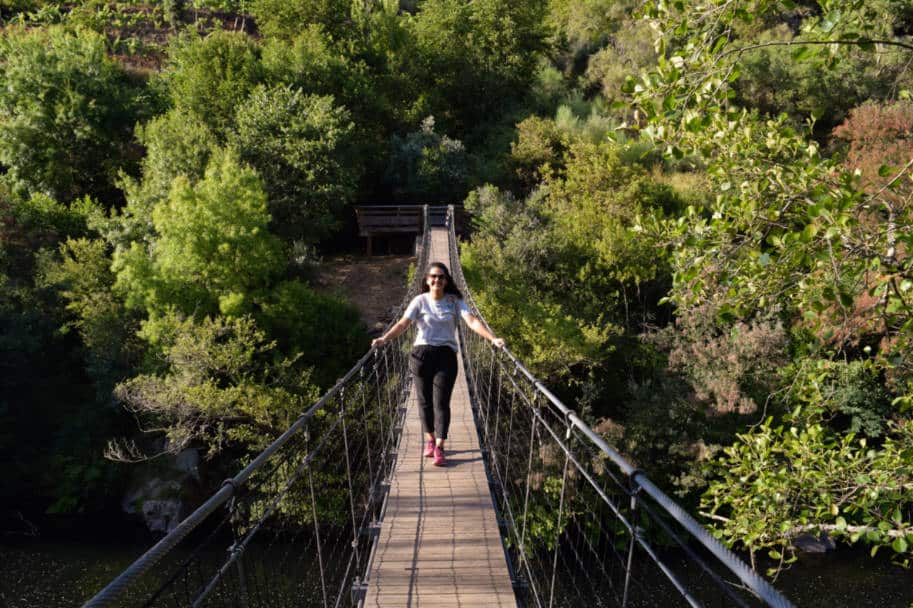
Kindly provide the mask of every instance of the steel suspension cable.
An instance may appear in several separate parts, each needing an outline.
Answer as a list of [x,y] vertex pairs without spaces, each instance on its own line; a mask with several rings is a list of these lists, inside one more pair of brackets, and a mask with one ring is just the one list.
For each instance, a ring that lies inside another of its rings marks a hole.
[[[508,530],[507,536],[519,568],[527,574],[535,603],[541,605],[536,577],[544,583],[547,604],[560,603],[558,587],[580,589],[563,579],[574,576],[570,566],[563,563],[565,551],[573,563],[593,562],[607,577],[593,588],[619,589],[619,606],[631,603],[633,594],[646,599],[657,592],[632,573],[635,568],[655,570],[687,606],[700,606],[711,597],[726,596],[732,605],[748,605],[735,591],[743,589],[769,606],[790,607],[791,603],[712,535],[613,448],[549,390],[506,348],[495,351],[472,333],[461,331],[464,361],[484,437],[483,451],[492,461],[488,468],[496,477],[497,505],[515,531]],[[547,564],[536,557],[542,532],[531,533],[532,513],[555,511],[549,488],[556,488],[558,515],[552,519],[557,540]],[[529,445],[522,438],[526,482],[517,488],[510,471],[515,452],[511,445],[519,440],[515,430],[518,407],[530,411]],[[449,213],[451,272],[474,316],[489,327],[474,301],[460,265],[452,209]],[[688,571],[692,566],[709,577],[715,591],[703,589],[696,596],[683,581],[695,579]],[[601,545],[609,555],[614,552],[624,575],[618,580],[606,570],[598,549]],[[673,568],[658,553],[657,542],[668,559],[674,546],[686,562]],[[610,516],[608,528],[587,499],[591,495]],[[565,453],[565,472],[554,470],[552,450]],[[619,533],[627,537],[625,557],[612,548]],[[565,431],[567,443],[552,429],[551,414]],[[609,469],[615,466],[625,481],[615,476]],[[724,575],[737,577],[738,583],[726,581]],[[590,556],[579,555],[578,550],[586,550]],[[611,487],[597,481],[602,477]],[[533,399],[527,398],[527,391],[532,391]]]
[[[391,471],[390,451],[395,447],[399,401],[408,391],[405,354],[398,349],[366,352],[340,380],[303,413],[287,429],[201,505],[84,605],[88,607],[124,606],[128,597],[146,606],[210,604],[234,598],[229,604],[252,602],[260,585],[257,580],[268,572],[263,568],[245,567],[243,556],[256,545],[259,557],[261,550],[280,551],[283,562],[293,558],[299,565],[298,578],[304,568],[319,570],[322,579],[318,593],[324,606],[339,605],[347,587],[367,566],[369,553],[359,544],[363,529],[374,520],[385,499],[382,484]],[[423,209],[423,233],[417,261],[419,267],[426,265],[430,244],[428,206]],[[410,285],[398,311],[402,311],[417,292],[420,275]],[[299,589],[300,582],[275,579],[277,572],[270,572],[272,584]],[[300,552],[293,553],[289,542],[296,543],[310,537]],[[229,544],[221,557],[211,549],[223,541]],[[320,477],[320,493],[315,487]],[[280,544],[282,534],[289,539]],[[259,541],[269,535],[265,545]]]

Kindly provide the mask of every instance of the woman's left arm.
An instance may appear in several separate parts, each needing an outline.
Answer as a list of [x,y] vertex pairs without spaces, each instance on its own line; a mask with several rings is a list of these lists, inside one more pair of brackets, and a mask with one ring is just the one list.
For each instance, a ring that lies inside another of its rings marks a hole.
[[467,314],[462,317],[466,323],[474,332],[488,340],[497,348],[503,348],[505,345],[505,341],[501,338],[497,337],[489,331],[483,322],[471,314]]

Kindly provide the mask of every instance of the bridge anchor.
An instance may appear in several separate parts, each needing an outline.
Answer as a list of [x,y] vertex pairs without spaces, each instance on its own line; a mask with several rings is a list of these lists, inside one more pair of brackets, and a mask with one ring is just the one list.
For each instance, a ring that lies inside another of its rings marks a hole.
[[368,589],[368,584],[365,580],[364,582],[358,577],[356,577],[353,582],[350,590],[351,596],[351,601],[353,606],[359,605],[365,600]]

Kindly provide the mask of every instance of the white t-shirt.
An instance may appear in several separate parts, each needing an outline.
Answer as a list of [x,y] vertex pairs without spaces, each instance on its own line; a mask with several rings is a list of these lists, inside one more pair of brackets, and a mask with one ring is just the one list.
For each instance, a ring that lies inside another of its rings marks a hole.
[[465,319],[471,313],[464,300],[451,294],[446,294],[439,300],[434,300],[429,291],[413,298],[403,315],[416,323],[418,330],[414,345],[450,346],[456,352],[458,348],[455,334],[458,314]]

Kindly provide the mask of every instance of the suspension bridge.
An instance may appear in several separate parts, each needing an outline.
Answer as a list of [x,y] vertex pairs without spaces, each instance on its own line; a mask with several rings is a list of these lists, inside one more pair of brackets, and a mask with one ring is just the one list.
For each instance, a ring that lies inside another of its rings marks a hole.
[[[508,349],[497,349],[461,326],[459,375],[454,393],[447,468],[432,467],[421,455],[422,435],[408,371],[412,335],[367,353],[287,430],[174,529],[86,603],[84,607],[121,606],[341,607],[502,606],[558,607],[755,606],[791,607],[791,603],[620,455],[529,372]],[[473,314],[484,321],[463,278],[451,209],[442,225],[428,219],[435,215],[425,206],[416,277],[401,305],[400,312],[421,287],[422,271],[430,260],[447,263]]]

